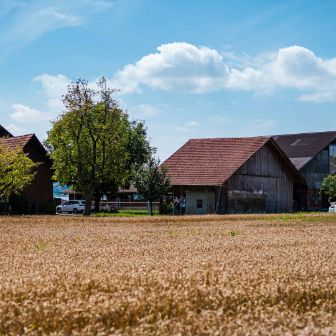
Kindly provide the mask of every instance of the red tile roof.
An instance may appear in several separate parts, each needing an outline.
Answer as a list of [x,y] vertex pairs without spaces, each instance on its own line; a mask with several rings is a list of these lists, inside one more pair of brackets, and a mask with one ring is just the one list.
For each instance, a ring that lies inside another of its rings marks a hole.
[[171,185],[206,185],[210,186],[221,185],[257,151],[271,139],[270,137],[250,137],[248,138],[223,138],[201,139],[191,139],[163,163],[171,180]]
[[24,148],[27,143],[34,137],[34,134],[27,134],[29,135],[25,135],[13,137],[0,137],[0,145],[3,145],[7,147],[11,150],[14,150],[18,148]]

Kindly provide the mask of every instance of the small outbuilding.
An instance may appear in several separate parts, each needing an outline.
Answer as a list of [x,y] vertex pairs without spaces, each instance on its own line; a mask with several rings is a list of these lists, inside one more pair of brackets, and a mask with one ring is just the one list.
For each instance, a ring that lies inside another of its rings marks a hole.
[[45,148],[34,134],[30,134],[21,136],[14,136],[0,125],[0,144],[4,146],[10,150],[14,150],[21,147],[31,160],[38,163],[36,174],[32,184],[27,187],[24,191],[20,200],[14,207],[18,207],[17,212],[26,213],[42,213],[54,211],[53,198],[52,171],[52,163]]
[[247,137],[243,138],[227,138],[191,139],[163,163],[171,180],[174,195],[186,200],[185,210],[186,214],[221,213],[269,213],[292,212],[294,202],[294,188],[306,190],[306,183],[304,179],[272,137]]

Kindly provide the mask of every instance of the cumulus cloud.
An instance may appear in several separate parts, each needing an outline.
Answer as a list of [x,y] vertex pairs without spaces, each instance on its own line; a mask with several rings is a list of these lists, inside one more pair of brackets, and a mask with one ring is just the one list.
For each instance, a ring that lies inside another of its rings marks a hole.
[[47,113],[41,111],[27,106],[22,104],[14,104],[12,105],[12,109],[11,118],[15,121],[21,123],[34,123],[42,121],[48,120],[49,116]]
[[46,74],[46,73],[38,76],[34,78],[34,82],[35,81],[41,84],[43,92],[45,95],[47,100],[47,104],[49,109],[53,114],[57,114],[61,112],[63,108],[62,97],[67,91],[67,87],[70,82],[70,79],[64,75],[60,74],[54,75]]
[[112,80],[113,85],[122,89],[122,93],[139,92],[143,86],[169,91],[201,93],[222,90],[242,90],[260,93],[268,93],[280,88],[288,88],[300,91],[299,99],[305,101],[312,101],[319,102],[336,100],[336,58],[324,59],[317,56],[307,48],[296,46],[292,46],[280,49],[276,52],[258,55],[254,57],[235,57],[233,53],[221,55],[218,51],[205,47],[199,47],[186,43],[170,43],[159,46],[157,52],[145,56],[133,64],[129,64],[115,74]]
[[123,69],[116,73],[113,83],[116,86],[121,87],[124,92],[140,91],[141,85],[146,85],[152,88],[156,88],[164,90],[178,90],[194,92],[204,92],[215,89],[218,86],[223,86],[223,79],[229,75],[229,71],[220,54],[215,50],[205,47],[199,47],[186,43],[171,43],[159,46],[157,53],[146,55],[134,64],[128,64]]

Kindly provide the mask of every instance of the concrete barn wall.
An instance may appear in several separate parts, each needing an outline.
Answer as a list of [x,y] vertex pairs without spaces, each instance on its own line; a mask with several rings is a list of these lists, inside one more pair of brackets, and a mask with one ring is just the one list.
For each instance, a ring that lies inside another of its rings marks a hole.
[[[251,207],[246,203],[243,210],[241,206],[238,212],[267,212],[271,213],[284,212],[291,212],[293,204],[293,175],[289,169],[286,162],[279,156],[274,148],[271,144],[266,144],[249,159],[229,180],[227,184],[228,200],[227,205],[228,207],[227,212],[237,212],[234,207],[235,201],[230,200],[230,194],[232,195],[236,192],[239,196],[239,192],[244,192],[247,198],[245,202],[251,202]],[[265,202],[262,198],[266,196]],[[245,200],[241,200],[241,205]]]
[[[186,189],[186,214],[198,214],[215,213],[215,187],[197,187],[187,186]],[[203,206],[201,209],[197,208],[197,200],[202,200]]]

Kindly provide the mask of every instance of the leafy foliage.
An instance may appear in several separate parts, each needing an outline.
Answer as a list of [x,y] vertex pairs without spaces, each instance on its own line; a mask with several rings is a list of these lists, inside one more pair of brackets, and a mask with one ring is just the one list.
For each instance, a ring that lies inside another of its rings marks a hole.
[[0,146],[0,201],[7,202],[11,196],[15,195],[19,195],[33,180],[35,174],[34,171],[36,169],[37,165],[24,153],[22,149],[13,150],[9,150],[4,146]]
[[[91,202],[94,196],[98,195],[99,200],[101,193],[113,193],[118,186],[129,183],[131,175],[130,171],[134,161],[135,154],[130,151],[130,137],[135,142],[147,143],[145,139],[138,139],[146,136],[145,130],[142,124],[130,123],[128,119],[128,115],[119,108],[118,103],[111,97],[116,90],[108,88],[104,77],[97,82],[98,90],[91,89],[86,80],[80,79],[68,86],[68,92],[64,97],[65,112],[55,121],[48,135],[47,143],[53,160],[54,178],[64,185],[70,185],[77,191],[83,193],[86,201],[85,215],[89,215],[91,211]],[[133,146],[140,156],[142,149],[138,146]],[[142,131],[139,136],[138,128]]]
[[170,187],[170,182],[167,176],[165,168],[162,166],[160,166],[160,161],[152,157],[151,157],[148,162],[140,167],[135,177],[135,185],[139,193],[144,196],[145,199],[150,202],[151,211],[151,215],[153,215],[153,202],[163,195],[166,194]]
[[321,190],[326,192],[329,196],[329,199],[332,200],[336,198],[336,175],[334,174],[330,174],[324,178],[321,188]]

